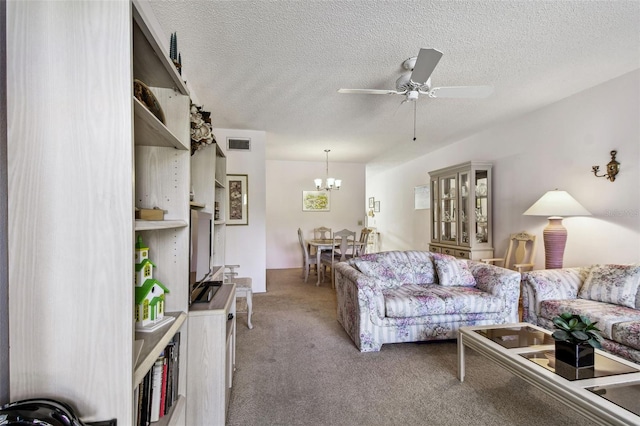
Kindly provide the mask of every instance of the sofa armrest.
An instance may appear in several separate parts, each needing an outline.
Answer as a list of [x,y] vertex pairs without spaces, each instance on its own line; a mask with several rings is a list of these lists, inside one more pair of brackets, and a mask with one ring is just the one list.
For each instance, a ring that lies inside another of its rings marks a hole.
[[540,311],[540,305],[542,301],[549,300],[567,300],[577,298],[578,292],[588,273],[590,268],[585,267],[539,270],[522,273],[524,321],[538,324],[538,318]]
[[376,317],[381,320],[385,317],[384,298],[379,279],[365,275],[357,269],[346,262],[340,262],[335,265],[335,283],[337,292],[350,293],[352,299],[357,297],[359,309],[361,314],[366,313],[373,321]]
[[473,261],[468,261],[469,268],[476,282],[476,288],[501,298],[505,301],[505,306],[508,311],[508,320],[511,322],[518,322],[518,307],[520,292],[520,287],[521,273],[490,264]]

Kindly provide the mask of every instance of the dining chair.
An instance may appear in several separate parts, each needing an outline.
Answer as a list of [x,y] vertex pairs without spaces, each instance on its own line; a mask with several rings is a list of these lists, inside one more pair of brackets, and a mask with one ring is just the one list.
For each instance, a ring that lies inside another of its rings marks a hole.
[[308,247],[306,242],[304,239],[302,230],[298,227],[298,236],[299,242],[301,246],[303,255],[303,271],[305,284],[308,280],[312,264],[316,266],[316,273],[320,273],[319,269],[319,265],[317,265],[317,260],[315,256],[310,256]]
[[331,276],[332,288],[335,288],[335,277],[334,264],[343,261],[347,260],[356,256],[356,232],[344,229],[333,234],[333,245],[331,251],[327,251],[321,254],[321,260],[322,266],[327,266],[331,268]]
[[323,240],[328,240],[332,238],[332,229],[327,227],[322,226],[314,229],[314,239]]
[[369,239],[370,233],[371,235],[372,230],[368,228],[363,228],[360,234],[360,238],[356,247],[356,256],[360,256],[366,253],[368,245]]
[[504,257],[500,258],[495,258],[481,259],[481,262],[492,264],[520,272],[520,273],[532,270],[534,266],[534,258],[536,250],[536,237],[526,232],[515,233],[510,235],[508,247]]

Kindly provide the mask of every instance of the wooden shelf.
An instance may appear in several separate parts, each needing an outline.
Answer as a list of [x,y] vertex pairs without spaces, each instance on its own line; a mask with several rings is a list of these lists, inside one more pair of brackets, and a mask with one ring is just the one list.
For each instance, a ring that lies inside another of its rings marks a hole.
[[[149,86],[161,87],[171,89],[175,89],[183,95],[189,95],[189,91],[173,63],[169,57],[166,49],[157,42],[161,39],[152,28],[146,24],[151,20],[145,16],[145,9],[139,0],[134,0],[133,14],[134,22],[133,28],[134,48],[134,54],[133,54],[135,78],[139,79]],[[165,45],[169,45],[168,38]]]
[[215,184],[216,188],[225,188],[225,184],[220,182],[217,178],[215,181]]
[[187,227],[188,223],[183,220],[174,220],[152,221],[143,220],[137,219],[139,220],[135,220],[135,231],[161,230],[164,229],[171,229]]
[[152,422],[151,425],[156,426],[176,426],[181,424],[181,419],[184,419],[184,414],[186,406],[186,399],[183,395],[179,395],[178,399],[175,401],[170,410],[165,416],[161,418],[156,422]]
[[167,345],[178,331],[186,319],[186,312],[171,312],[164,315],[168,316],[172,316],[176,318],[175,320],[153,333],[136,333],[136,338],[143,341],[143,345],[134,370],[133,389],[142,381],[144,377],[151,368],[161,352]]
[[190,148],[179,139],[161,122],[135,97],[133,99],[134,104],[135,126],[135,145],[166,147],[171,147],[182,150],[189,150]]

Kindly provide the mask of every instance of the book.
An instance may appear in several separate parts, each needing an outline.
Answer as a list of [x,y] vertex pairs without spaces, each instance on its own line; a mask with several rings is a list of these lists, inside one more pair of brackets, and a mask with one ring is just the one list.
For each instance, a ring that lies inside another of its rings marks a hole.
[[151,369],[145,376],[140,386],[139,408],[140,412],[140,416],[139,426],[149,426],[149,417],[150,395]]
[[160,405],[161,395],[162,377],[163,367],[163,355],[157,359],[152,368],[151,385],[151,394],[150,417],[149,419],[152,423],[159,420]]
[[165,415],[166,409],[166,401],[167,381],[168,365],[168,361],[166,357],[163,357],[162,372],[162,377],[161,390],[159,406],[159,418],[161,418]]

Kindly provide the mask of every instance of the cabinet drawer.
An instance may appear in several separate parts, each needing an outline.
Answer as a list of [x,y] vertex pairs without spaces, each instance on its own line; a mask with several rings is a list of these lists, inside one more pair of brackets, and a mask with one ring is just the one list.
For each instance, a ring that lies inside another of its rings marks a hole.
[[447,248],[441,248],[440,252],[444,254],[449,254],[447,255],[455,256],[456,252],[456,250],[455,249]]
[[471,252],[467,251],[456,250],[455,255],[455,257],[465,259],[470,259],[470,253]]
[[430,244],[429,249],[429,251],[432,252],[437,253],[441,253],[441,248],[436,246],[431,246]]

